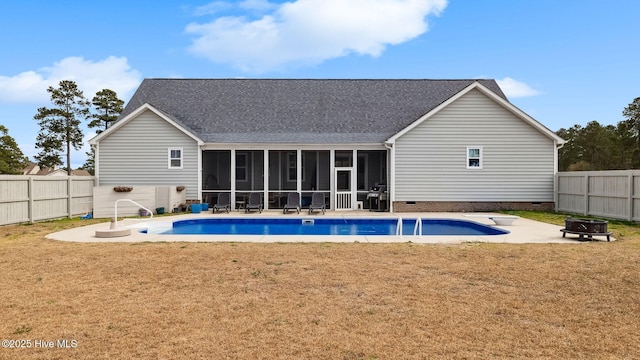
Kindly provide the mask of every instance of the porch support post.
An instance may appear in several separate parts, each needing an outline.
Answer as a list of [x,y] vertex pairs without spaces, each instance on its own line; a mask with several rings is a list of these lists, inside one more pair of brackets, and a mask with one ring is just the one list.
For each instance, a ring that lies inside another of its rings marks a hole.
[[203,158],[204,146],[198,146],[197,159],[198,175],[197,180],[198,196],[198,200],[201,204],[204,200],[203,193],[203,180],[202,182],[203,167],[202,169],[203,164],[202,160]]
[[296,165],[297,173],[296,177],[297,181],[296,191],[301,194],[302,186],[302,150],[297,148],[296,153],[297,164]]
[[385,144],[388,150],[387,155],[388,172],[387,191],[387,196],[389,204],[389,211],[394,212],[393,204],[395,200],[395,143]]
[[335,183],[335,149],[331,149],[330,152],[330,209],[335,210],[335,198],[336,194]]
[[269,196],[268,198],[269,186],[269,150],[265,148],[264,153],[264,158],[263,181],[263,199],[264,209],[268,211],[269,200],[268,202]]
[[230,177],[231,185],[230,189],[231,193],[230,197],[231,201],[231,205],[235,208],[236,204],[236,149],[232,147],[230,155],[231,156],[230,161]]
[[352,165],[351,182],[351,209],[357,209],[357,192],[358,160],[358,152],[355,148],[352,153],[353,161]]

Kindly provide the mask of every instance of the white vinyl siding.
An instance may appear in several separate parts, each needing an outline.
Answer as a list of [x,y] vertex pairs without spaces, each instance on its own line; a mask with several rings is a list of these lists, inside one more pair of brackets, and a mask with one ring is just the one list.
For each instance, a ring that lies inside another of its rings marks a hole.
[[[553,141],[520,118],[477,90],[472,90],[395,141],[395,201],[507,201],[542,202],[553,201],[554,163],[555,146]],[[482,170],[469,169],[464,149],[477,144],[482,144]]]
[[[184,185],[187,192],[185,197],[195,199],[199,198],[198,189],[198,156],[199,148],[196,141],[179,130],[171,124],[150,111],[145,112],[99,142],[99,178],[100,186],[111,185]],[[182,169],[168,169],[168,148],[177,149],[182,149]]]

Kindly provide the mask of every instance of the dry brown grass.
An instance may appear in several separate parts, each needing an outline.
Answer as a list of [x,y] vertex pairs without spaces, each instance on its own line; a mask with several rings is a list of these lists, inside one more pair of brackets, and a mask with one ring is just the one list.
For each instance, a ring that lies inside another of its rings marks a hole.
[[0,338],[56,341],[62,339],[77,340],[77,348],[34,349],[0,349],[0,359],[310,359],[549,358],[589,358],[608,359],[637,358],[640,353],[640,238],[637,227],[626,224],[609,225],[621,241],[562,245],[463,244],[454,246],[403,244],[289,244],[199,243],[81,244],[45,240],[44,234],[88,222],[65,221],[0,227]]

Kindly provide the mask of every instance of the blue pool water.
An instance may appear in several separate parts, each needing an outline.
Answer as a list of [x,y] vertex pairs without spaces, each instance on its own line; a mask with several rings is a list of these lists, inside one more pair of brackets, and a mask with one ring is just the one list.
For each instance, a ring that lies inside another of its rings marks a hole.
[[[199,219],[175,221],[172,228],[161,232],[161,234],[186,234],[255,235],[395,235],[398,219],[360,219],[338,218],[309,219],[293,218],[282,219],[274,218],[220,218],[218,219]],[[504,230],[470,221],[451,219],[422,219],[422,235],[499,235],[509,233]],[[413,235],[416,222],[416,219],[403,219],[402,235]]]

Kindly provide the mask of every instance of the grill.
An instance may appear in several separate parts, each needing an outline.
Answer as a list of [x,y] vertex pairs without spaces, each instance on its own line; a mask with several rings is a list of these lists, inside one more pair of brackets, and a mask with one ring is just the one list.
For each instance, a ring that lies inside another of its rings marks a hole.
[[370,188],[367,194],[367,200],[369,203],[369,211],[388,211],[388,196],[386,190],[386,186],[383,184],[376,184]]

